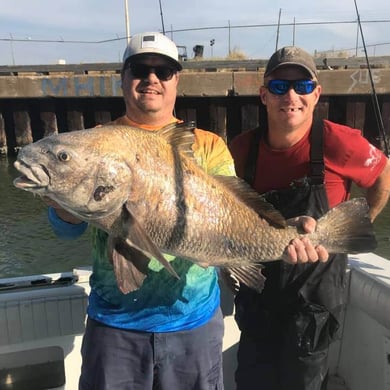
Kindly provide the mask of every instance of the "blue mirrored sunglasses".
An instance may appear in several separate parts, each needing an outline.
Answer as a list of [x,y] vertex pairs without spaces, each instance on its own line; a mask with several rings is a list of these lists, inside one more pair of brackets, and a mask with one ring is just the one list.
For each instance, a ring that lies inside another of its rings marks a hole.
[[289,80],[273,79],[275,80],[270,80],[266,86],[271,93],[277,95],[283,95],[287,93],[291,87],[296,93],[300,95],[304,95],[309,94],[313,92],[317,85],[316,81],[310,79],[298,80]]

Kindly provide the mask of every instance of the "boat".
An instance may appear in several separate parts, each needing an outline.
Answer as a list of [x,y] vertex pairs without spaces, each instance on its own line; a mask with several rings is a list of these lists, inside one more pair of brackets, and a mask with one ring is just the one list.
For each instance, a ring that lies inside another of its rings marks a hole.
[[[0,279],[0,388],[4,390],[73,390],[77,389],[81,363],[80,348],[85,324],[90,271],[90,267],[81,267],[69,272]],[[390,390],[390,261],[372,253],[349,256],[348,279],[348,303],[343,314],[343,325],[340,339],[333,344],[330,351],[330,382],[327,390]],[[224,380],[226,390],[235,390],[234,375],[237,349],[240,333],[234,319],[233,295],[222,285],[221,306],[224,313],[225,335],[223,344]]]

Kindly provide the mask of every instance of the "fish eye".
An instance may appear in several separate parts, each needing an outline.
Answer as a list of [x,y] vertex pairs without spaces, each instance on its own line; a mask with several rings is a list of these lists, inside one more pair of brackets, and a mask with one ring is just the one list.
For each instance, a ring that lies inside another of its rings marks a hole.
[[65,162],[69,161],[71,158],[70,154],[69,154],[65,151],[62,151],[58,152],[57,156],[60,161]]

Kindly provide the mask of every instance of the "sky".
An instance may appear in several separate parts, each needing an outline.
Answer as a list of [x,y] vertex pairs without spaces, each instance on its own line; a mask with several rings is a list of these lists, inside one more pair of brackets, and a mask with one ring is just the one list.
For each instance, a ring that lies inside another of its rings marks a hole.
[[[238,53],[248,59],[268,59],[277,48],[294,44],[302,47],[312,54],[325,52],[329,55],[364,56],[362,37],[357,21],[357,15],[354,0],[206,0],[127,0],[129,25],[126,29],[125,0],[1,0],[0,23],[0,65],[36,65],[63,62],[70,64],[102,62],[120,62],[126,45],[126,30],[132,35],[140,32],[151,31],[163,32],[177,44],[186,48],[188,59],[194,58],[194,45],[203,46],[203,58],[224,59],[231,53]],[[390,55],[390,0],[356,0],[368,56]],[[212,38],[215,43],[210,45]]]

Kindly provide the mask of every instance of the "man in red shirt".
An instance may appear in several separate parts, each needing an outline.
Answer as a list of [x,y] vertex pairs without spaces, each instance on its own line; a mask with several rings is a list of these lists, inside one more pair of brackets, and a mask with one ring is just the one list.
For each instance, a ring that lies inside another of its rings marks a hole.
[[[237,174],[248,182],[280,210],[286,219],[301,215],[308,215],[318,218],[330,208],[348,199],[352,181],[366,190],[366,196],[370,209],[369,214],[372,222],[387,203],[390,187],[390,163],[384,154],[365,139],[358,130],[328,121],[313,121],[313,113],[321,93],[316,66],[311,56],[302,49],[295,47],[285,47],[274,53],[269,60],[264,76],[264,84],[260,89],[260,97],[267,110],[267,121],[258,128],[241,134],[232,141],[230,148],[235,162]],[[325,389],[328,369],[327,360],[329,345],[336,335],[341,311],[344,304],[344,295],[347,255],[333,255],[325,262],[289,264],[281,261],[266,263],[264,274],[267,278],[263,292],[258,294],[242,285],[236,297],[236,318],[242,333],[238,353],[238,368],[236,374],[237,390],[260,388],[266,390],[282,390]]]

